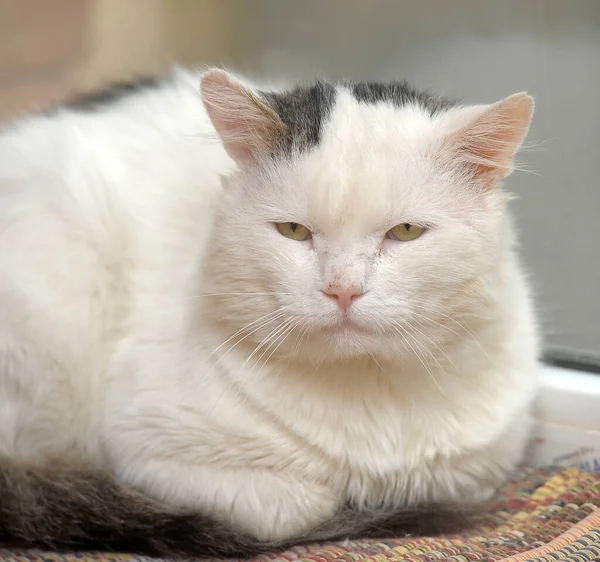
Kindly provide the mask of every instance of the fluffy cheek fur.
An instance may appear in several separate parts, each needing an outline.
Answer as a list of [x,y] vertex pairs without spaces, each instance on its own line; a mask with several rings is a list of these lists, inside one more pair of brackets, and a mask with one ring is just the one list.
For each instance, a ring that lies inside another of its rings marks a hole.
[[[273,221],[302,220],[314,227],[315,221],[309,214],[311,192],[299,185],[286,197],[278,197],[278,189],[295,181],[291,169],[286,178],[244,174],[226,182],[220,216],[210,248],[209,297],[203,303],[222,326],[226,338],[236,334],[268,356],[273,353],[314,362],[363,355],[392,360],[405,355],[435,356],[440,349],[466,334],[473,322],[485,317],[489,294],[488,279],[494,280],[499,253],[510,244],[503,242],[504,197],[500,191],[482,193],[476,185],[466,185],[461,174],[441,175],[437,182],[423,187],[419,206],[430,209],[437,205],[436,221],[424,235],[412,242],[398,242],[385,238],[386,226],[350,229],[345,243],[328,235],[325,228],[315,232],[313,240],[302,242],[286,239],[275,228]],[[350,316],[356,329],[339,330],[343,315],[336,303],[321,292],[331,280],[332,275],[339,275],[362,286],[365,294],[354,302]],[[443,193],[453,193],[445,203]],[[399,209],[396,216],[401,216],[407,209]]]

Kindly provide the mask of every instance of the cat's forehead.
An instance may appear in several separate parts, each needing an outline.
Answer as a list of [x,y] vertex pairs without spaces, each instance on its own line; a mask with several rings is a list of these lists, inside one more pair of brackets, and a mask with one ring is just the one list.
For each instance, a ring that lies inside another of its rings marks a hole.
[[[430,106],[415,92],[400,86],[385,88],[338,85],[328,99],[331,103],[318,125],[314,123],[310,134],[302,138],[305,143],[311,138],[311,145],[304,144],[295,150],[297,157],[291,168],[293,191],[300,205],[305,205],[307,216],[316,228],[334,231],[345,229],[366,233],[381,228],[383,223],[405,217],[409,221],[428,207],[428,192],[422,187],[432,184],[429,179],[434,172],[428,147],[437,125],[435,115],[443,108],[432,101]],[[295,125],[301,126],[302,120]]]

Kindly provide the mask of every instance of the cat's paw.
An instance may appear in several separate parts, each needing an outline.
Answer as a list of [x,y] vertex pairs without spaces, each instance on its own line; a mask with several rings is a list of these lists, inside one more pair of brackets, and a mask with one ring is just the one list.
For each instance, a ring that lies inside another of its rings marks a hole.
[[252,485],[248,479],[244,479],[247,484],[236,496],[231,503],[228,518],[233,524],[261,540],[277,541],[289,539],[303,535],[318,525],[333,517],[339,506],[339,497],[330,489],[317,483],[283,479],[277,476]]

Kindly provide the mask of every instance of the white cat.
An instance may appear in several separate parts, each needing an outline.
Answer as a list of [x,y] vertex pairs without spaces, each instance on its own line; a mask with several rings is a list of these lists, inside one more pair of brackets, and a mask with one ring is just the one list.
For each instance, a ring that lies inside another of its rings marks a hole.
[[316,83],[279,92],[253,90],[222,70],[203,73],[177,71],[171,78],[69,106],[21,120],[0,132],[0,455],[0,540],[65,547],[90,544],[161,552],[179,550],[228,555],[300,540],[380,533],[404,517],[409,528],[420,506],[470,503],[487,499],[518,465],[529,437],[538,341],[527,284],[515,253],[515,233],[499,181],[508,175],[531,122],[533,100],[521,93],[494,104],[464,107],[418,92],[402,83]]

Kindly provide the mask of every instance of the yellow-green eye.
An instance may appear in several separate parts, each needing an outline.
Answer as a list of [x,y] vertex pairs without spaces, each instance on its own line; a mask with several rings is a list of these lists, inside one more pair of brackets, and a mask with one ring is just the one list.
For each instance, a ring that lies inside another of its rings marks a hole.
[[287,222],[283,223],[276,223],[277,228],[282,235],[290,239],[298,241],[305,241],[311,237],[311,232],[304,226],[300,224],[292,222]]
[[403,223],[398,225],[391,229],[388,233],[390,237],[396,240],[401,241],[410,241],[416,239],[424,233],[425,229],[424,227],[419,226],[408,223]]

